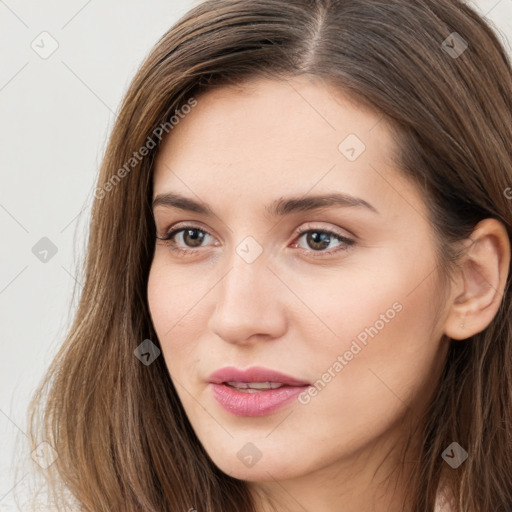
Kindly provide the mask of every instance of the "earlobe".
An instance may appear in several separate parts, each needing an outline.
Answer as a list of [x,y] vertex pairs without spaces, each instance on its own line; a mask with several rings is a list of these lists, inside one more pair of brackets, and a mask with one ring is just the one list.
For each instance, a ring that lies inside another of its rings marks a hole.
[[466,251],[459,265],[453,287],[452,300],[449,313],[445,323],[444,333],[450,338],[460,340],[468,338],[484,330],[489,325],[499,309],[508,277],[510,261],[510,241],[505,226],[498,220],[489,218],[478,223],[470,237]]

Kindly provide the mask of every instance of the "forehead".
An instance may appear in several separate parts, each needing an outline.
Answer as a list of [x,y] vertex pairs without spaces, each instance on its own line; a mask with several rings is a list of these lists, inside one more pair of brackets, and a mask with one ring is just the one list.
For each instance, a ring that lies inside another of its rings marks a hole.
[[307,192],[328,193],[334,190],[359,195],[389,197],[397,193],[396,187],[408,187],[403,183],[391,188],[384,176],[393,173],[395,180],[399,178],[392,160],[396,147],[392,135],[381,115],[362,107],[325,82],[301,77],[290,80],[255,79],[242,85],[222,87],[197,96],[197,104],[172,130],[162,143],[155,161],[153,181],[155,195],[171,189],[185,193],[211,196],[220,193],[224,199],[243,200],[248,203],[275,198],[284,192],[299,195]]
[[[215,153],[218,160],[223,162],[246,162],[249,158],[259,160],[271,157],[292,159],[295,155],[299,158],[327,158],[340,155],[338,145],[348,134],[354,134],[366,145],[366,149],[380,151],[382,157],[393,148],[393,143],[379,114],[357,105],[333,87],[317,79],[300,77],[288,80],[254,79],[241,85],[221,87],[197,96],[197,105],[172,130],[160,148],[160,154],[178,159],[186,153],[189,158],[207,153]],[[192,153],[187,151],[192,143],[197,150]]]

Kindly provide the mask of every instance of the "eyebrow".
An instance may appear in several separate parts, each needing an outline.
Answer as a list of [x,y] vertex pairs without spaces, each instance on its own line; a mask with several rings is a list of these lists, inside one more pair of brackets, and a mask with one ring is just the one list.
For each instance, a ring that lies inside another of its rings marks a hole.
[[[302,197],[297,197],[279,198],[266,207],[266,212],[270,215],[276,217],[288,215],[293,213],[309,211],[332,207],[363,207],[375,213],[379,213],[373,205],[362,199],[345,193],[332,193],[323,195],[313,195]],[[175,208],[193,212],[208,216],[215,216],[214,212],[208,204],[181,195],[173,192],[166,193],[157,195],[153,200],[152,205],[153,209],[160,207]]]

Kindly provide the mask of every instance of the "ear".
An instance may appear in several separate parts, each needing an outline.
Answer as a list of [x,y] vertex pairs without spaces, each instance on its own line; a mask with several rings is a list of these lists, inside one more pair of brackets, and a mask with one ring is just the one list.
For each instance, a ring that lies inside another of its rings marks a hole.
[[491,322],[498,310],[502,299],[508,276],[511,254],[510,241],[505,227],[499,220],[488,218],[478,223],[466,243],[466,251],[455,274],[450,298],[449,311],[445,322],[444,333],[450,338],[460,340],[468,338],[484,330]]

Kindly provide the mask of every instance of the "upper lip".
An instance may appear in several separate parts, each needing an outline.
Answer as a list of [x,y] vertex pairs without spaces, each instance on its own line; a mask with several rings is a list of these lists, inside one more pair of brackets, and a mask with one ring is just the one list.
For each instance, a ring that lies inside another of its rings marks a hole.
[[215,371],[209,376],[208,381],[212,383],[219,384],[227,382],[243,382],[247,383],[266,382],[280,383],[285,385],[294,386],[304,386],[310,384],[306,381],[295,378],[280,372],[268,368],[255,366],[244,370],[239,369],[235,367],[225,367]]

